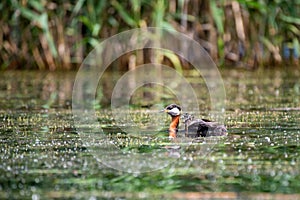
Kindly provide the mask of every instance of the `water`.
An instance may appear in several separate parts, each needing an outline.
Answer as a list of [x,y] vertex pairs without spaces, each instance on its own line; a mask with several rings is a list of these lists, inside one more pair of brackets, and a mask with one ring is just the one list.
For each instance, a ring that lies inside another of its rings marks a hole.
[[[300,83],[299,72],[295,70],[278,70],[250,71],[222,70],[222,74],[227,94],[225,120],[229,133],[228,137],[214,140],[180,141],[174,145],[167,138],[166,130],[170,119],[165,115],[158,115],[154,112],[160,103],[165,105],[176,100],[171,92],[165,91],[163,97],[157,94],[163,89],[153,86],[138,89],[131,100],[130,114],[132,121],[124,121],[125,130],[121,128],[108,107],[112,86],[105,83],[113,78],[116,82],[121,74],[107,74],[99,85],[99,89],[95,106],[98,120],[106,136],[90,143],[78,133],[71,110],[71,98],[75,72],[66,73],[28,72],[3,72],[0,77],[0,199],[41,199],[53,198],[62,199],[131,198],[161,198],[170,199],[179,198],[183,199],[194,198],[289,198],[300,198],[291,194],[299,193],[300,182],[299,155]],[[151,155],[155,158],[149,163],[140,160],[134,165],[138,168],[148,166],[156,167],[163,166],[160,170],[143,173],[126,173],[110,168],[103,160],[115,159],[113,163],[117,165],[126,165],[132,161],[130,154],[147,156]],[[184,72],[195,87],[200,88],[199,93],[205,93],[205,84],[196,72]],[[206,96],[202,94],[203,98],[199,102],[202,113],[194,113],[195,116],[210,117],[209,112],[210,103]],[[113,154],[102,144],[100,139],[109,140],[129,159]],[[94,152],[93,146],[103,148]],[[95,153],[101,153],[100,162]],[[170,161],[165,167],[161,161]],[[158,117],[153,125],[153,116]],[[94,130],[87,126],[86,130]],[[99,136],[100,131],[94,133]]]

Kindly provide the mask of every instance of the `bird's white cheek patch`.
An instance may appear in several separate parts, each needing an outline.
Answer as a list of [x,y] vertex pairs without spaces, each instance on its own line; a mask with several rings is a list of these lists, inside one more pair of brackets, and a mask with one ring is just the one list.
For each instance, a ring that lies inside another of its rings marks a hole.
[[170,112],[175,115],[180,115],[180,110],[177,108],[173,108],[173,110],[172,108]]

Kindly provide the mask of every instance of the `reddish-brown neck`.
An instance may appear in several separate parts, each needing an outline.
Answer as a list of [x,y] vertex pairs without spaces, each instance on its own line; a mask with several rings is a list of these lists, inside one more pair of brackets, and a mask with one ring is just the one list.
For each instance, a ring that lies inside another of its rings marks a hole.
[[179,123],[180,116],[178,115],[179,116],[172,117],[172,121],[169,127],[169,136],[175,138],[176,138],[177,130]]

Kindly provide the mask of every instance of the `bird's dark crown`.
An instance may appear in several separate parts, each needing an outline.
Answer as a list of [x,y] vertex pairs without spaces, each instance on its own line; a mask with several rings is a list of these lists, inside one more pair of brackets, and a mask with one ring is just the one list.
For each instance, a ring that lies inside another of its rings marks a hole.
[[165,109],[166,110],[172,110],[174,108],[178,108],[181,112],[181,107],[176,104],[172,104],[168,105]]

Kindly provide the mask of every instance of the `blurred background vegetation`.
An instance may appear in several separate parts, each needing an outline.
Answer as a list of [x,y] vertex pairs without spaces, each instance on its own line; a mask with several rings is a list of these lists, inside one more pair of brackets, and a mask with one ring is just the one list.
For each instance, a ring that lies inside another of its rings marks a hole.
[[[100,42],[106,38],[125,30],[154,26],[172,29],[185,33],[196,40],[207,50],[218,66],[243,67],[254,69],[263,66],[283,66],[291,64],[295,66],[299,66],[300,34],[300,0],[218,0],[214,1],[202,0],[129,0],[125,1],[117,0],[79,0],[75,1],[33,0],[8,0],[0,2],[0,69],[38,69],[42,70],[77,69],[87,54]],[[122,69],[128,69],[127,65],[122,65]]]

